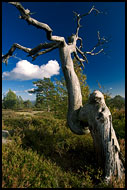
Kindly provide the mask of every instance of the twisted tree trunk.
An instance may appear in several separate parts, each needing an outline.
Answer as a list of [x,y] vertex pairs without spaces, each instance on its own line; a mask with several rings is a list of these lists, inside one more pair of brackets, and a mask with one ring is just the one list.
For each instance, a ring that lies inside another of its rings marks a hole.
[[67,46],[61,48],[60,48],[59,48],[62,67],[64,75],[66,82],[68,93],[68,114],[67,118],[68,126],[70,127],[71,131],[79,135],[85,134],[89,132],[89,129],[93,138],[94,145],[96,154],[96,158],[99,164],[99,165],[103,166],[104,170],[105,180],[107,183],[111,178],[111,177],[116,175],[121,179],[124,173],[124,169],[123,164],[120,158],[120,149],[112,123],[112,117],[110,112],[107,106],[106,106],[103,94],[99,91],[94,91],[90,96],[88,103],[84,106],[82,106],[82,98],[80,86],[79,81],[76,74],[74,70],[72,59]]
[[81,93],[80,84],[77,76],[74,70],[73,61],[72,61],[70,49],[68,45],[67,44],[63,47],[59,47],[60,56],[62,67],[63,72],[65,79],[68,92],[68,110],[67,121],[69,126],[72,131],[73,132],[77,134],[83,134],[82,127],[80,124],[80,120],[79,122],[77,115],[77,112],[82,105],[82,97]]
[[124,173],[124,168],[120,155],[121,155],[119,146],[115,132],[113,128],[112,121],[112,117],[110,112],[107,106],[106,106],[103,94],[99,91],[95,90],[90,96],[88,104],[86,105],[82,108],[81,109],[79,113],[79,118],[82,122],[83,121],[87,120],[88,122],[90,131],[93,138],[94,145],[96,153],[96,157],[98,161],[98,162],[104,169],[105,180],[109,182],[112,176],[116,176],[121,179]]
[[[82,44],[82,39],[78,35],[79,30],[80,26],[80,22],[81,18],[85,16],[90,14],[93,10],[100,14],[100,12],[93,6],[89,12],[83,15],[75,13],[75,15],[77,18],[77,27],[76,34],[71,35],[68,40],[67,44],[64,38],[65,37],[55,36],[52,35],[52,29],[46,24],[38,21],[34,19],[30,16],[31,14],[29,10],[24,8],[19,2],[9,2],[12,4],[20,11],[21,15],[20,17],[30,24],[36,27],[46,31],[48,41],[49,40],[54,42],[48,43],[40,44],[36,47],[32,49],[24,47],[18,44],[13,44],[11,48],[7,54],[2,57],[2,61],[6,63],[10,56],[12,55],[16,48],[20,49],[24,51],[35,60],[38,56],[51,51],[56,48],[59,48],[59,52],[61,61],[62,68],[65,79],[68,92],[68,112],[67,119],[68,125],[72,132],[77,133],[75,134],[81,135],[90,132],[93,138],[96,155],[98,161],[103,167],[104,165],[104,170],[105,178],[107,182],[111,179],[111,177],[115,175],[120,178],[121,178],[124,172],[123,164],[120,158],[120,148],[112,124],[112,117],[110,112],[107,106],[106,106],[103,94],[99,91],[94,91],[90,96],[88,103],[84,106],[82,106],[82,98],[79,80],[74,70],[73,61],[71,57],[72,52],[76,58],[80,63],[83,67],[83,62],[87,62],[86,54],[95,55],[103,51],[103,48],[98,52],[94,53],[94,51],[100,44],[104,44],[105,38],[100,38],[100,34],[98,31],[98,42],[94,48],[90,51],[86,52],[81,52]],[[79,39],[80,41],[80,47],[78,48],[76,44]],[[78,53],[84,58],[79,58]],[[44,51],[38,52],[42,49],[46,49]]]

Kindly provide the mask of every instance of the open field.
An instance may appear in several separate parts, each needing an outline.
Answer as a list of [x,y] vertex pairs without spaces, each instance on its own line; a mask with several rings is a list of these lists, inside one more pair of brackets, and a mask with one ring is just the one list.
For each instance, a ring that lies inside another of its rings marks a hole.
[[32,110],[19,110],[13,111],[15,110],[9,110],[3,109],[2,112],[2,116],[5,117],[16,117],[17,116],[18,118],[18,115],[21,116],[27,117],[32,116],[40,115],[45,111],[35,111],[31,109]]
[[43,111],[24,111],[26,112],[22,111],[18,111],[14,113],[17,114],[22,115],[26,116],[24,115],[29,115],[34,116],[34,115],[43,113]]

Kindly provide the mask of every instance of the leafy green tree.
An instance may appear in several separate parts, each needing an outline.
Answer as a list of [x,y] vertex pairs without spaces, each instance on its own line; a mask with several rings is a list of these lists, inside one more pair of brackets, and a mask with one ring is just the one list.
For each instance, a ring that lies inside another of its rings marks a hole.
[[10,89],[9,89],[8,93],[6,95],[3,100],[3,107],[6,109],[13,109],[17,108],[17,103],[18,103],[16,94]]
[[38,80],[33,82],[33,84],[35,84],[37,88],[33,89],[35,90],[29,91],[31,93],[35,93],[36,95],[36,102],[35,106],[38,107],[40,107],[44,109],[47,109],[47,111],[51,110],[56,102],[55,103],[56,92],[55,87],[52,81],[48,78],[44,78],[43,80]]
[[56,79],[55,80],[56,98],[55,96],[56,102],[54,109],[57,110],[54,112],[58,115],[59,115],[60,118],[65,118],[67,113],[68,98],[66,86],[65,81],[63,77],[61,77],[60,80]]
[[111,94],[108,89],[107,91],[105,88],[105,87],[101,85],[98,81],[96,81],[98,84],[99,90],[103,93],[106,104],[109,106],[109,102],[111,99]]
[[[56,87],[58,94],[56,105],[58,110],[59,109],[60,110],[59,114],[60,116],[65,118],[66,116],[67,111],[68,99],[67,90],[65,80],[62,76],[60,80],[57,80],[56,78]],[[89,86],[88,86],[86,81],[87,79],[86,75],[83,72],[83,71],[79,65],[78,61],[74,58],[73,60],[74,66],[75,71],[78,77],[80,83],[82,95],[82,100],[84,105],[87,101],[90,93]]]
[[56,79],[55,80],[53,83],[50,78],[45,78],[42,80],[38,80],[33,82],[34,85],[36,85],[36,87],[38,87],[31,91],[28,92],[30,93],[35,93],[36,95],[36,101],[35,105],[37,108],[41,108],[48,111],[53,111],[57,117],[59,115],[61,117],[66,116],[67,108],[67,91],[64,78],[62,77],[60,80]]
[[87,102],[90,92],[89,86],[88,85],[86,81],[87,79],[86,75],[83,73],[83,71],[79,65],[78,60],[77,62],[76,58],[73,59],[74,67],[75,71],[78,77],[80,84],[82,96],[83,105]]
[[115,108],[119,109],[119,110],[123,108],[124,110],[125,108],[125,99],[119,95],[116,95],[113,99],[111,96],[111,92],[110,94],[109,90],[105,90],[104,86],[100,86],[102,85],[97,81],[99,87],[101,92],[103,93],[105,100],[105,101],[107,105],[111,110]]
[[[42,80],[38,80],[33,82],[34,86],[35,84],[37,88],[31,91],[28,92],[33,93],[37,94],[36,95],[36,102],[35,106],[38,108],[46,109],[48,111],[54,111],[55,115],[59,116],[61,118],[65,118],[67,113],[68,98],[66,85],[64,77],[61,77],[59,80],[55,78],[55,80],[53,83],[50,78],[45,78]],[[78,76],[81,87],[83,101],[83,105],[88,99],[88,98],[90,91],[88,86],[86,82],[86,76],[83,72],[83,70],[79,67],[78,62],[75,58],[74,61],[74,65],[76,73]]]
[[125,99],[119,95],[117,95],[113,98],[112,98],[108,101],[108,105],[112,108],[116,108],[120,110],[120,109],[124,108],[122,109],[125,109]]
[[27,100],[23,102],[25,108],[31,108],[32,106],[32,104],[30,100]]
[[19,109],[23,109],[24,107],[24,102],[21,96],[17,96],[17,108]]

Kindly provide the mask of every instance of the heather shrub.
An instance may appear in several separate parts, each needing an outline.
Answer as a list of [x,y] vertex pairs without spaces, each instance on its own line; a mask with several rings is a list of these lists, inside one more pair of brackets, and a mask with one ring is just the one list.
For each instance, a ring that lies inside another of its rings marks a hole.
[[[45,112],[37,114],[33,116],[28,117],[14,114],[13,112],[14,117],[8,117],[8,113],[10,115],[13,113],[9,112],[3,116],[3,128],[9,130],[14,130],[11,137],[12,143],[2,145],[2,187],[5,188],[83,188],[116,187],[118,183],[116,179],[112,179],[112,182],[107,186],[103,181],[103,173],[101,168],[99,168],[95,159],[95,154],[93,146],[93,140],[90,134],[81,136],[73,134],[67,126],[66,124],[66,120],[55,117],[53,113],[49,112],[50,113]],[[119,139],[121,150],[125,157],[125,143],[124,139]],[[118,187],[124,187],[124,178]]]
[[116,133],[117,138],[120,139],[125,138],[125,110],[123,109],[120,110],[116,109],[115,110],[112,114],[112,120],[114,129]]

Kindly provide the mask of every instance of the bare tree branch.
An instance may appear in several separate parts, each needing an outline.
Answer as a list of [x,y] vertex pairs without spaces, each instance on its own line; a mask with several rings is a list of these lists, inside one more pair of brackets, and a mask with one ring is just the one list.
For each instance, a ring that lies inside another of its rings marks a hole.
[[81,58],[80,59],[77,53],[78,52],[74,52],[74,55],[75,57],[80,63],[84,70],[84,64],[83,63],[85,60]]
[[85,63],[88,63],[87,57],[85,56],[84,52],[82,52],[77,46],[76,49],[82,56],[85,60],[83,60],[87,62]]
[[103,13],[101,12],[97,9],[96,9],[94,5],[93,6],[90,10],[90,11],[80,16],[81,18],[90,14],[93,10],[96,11],[96,14]]
[[42,23],[30,17],[30,10],[26,9],[24,9],[24,7],[19,3],[21,2],[8,2],[11,4],[15,6],[19,11],[21,15],[20,18],[26,20],[28,23],[33,25],[37,27],[38,28],[45,30],[45,31],[50,33],[51,31],[52,33],[52,29],[47,25],[48,24]]
[[[75,37],[76,35],[76,40],[80,40],[80,45],[79,49],[83,48],[82,47],[82,38],[78,37],[79,30],[81,26],[80,24],[81,18],[88,15],[93,11],[97,12],[96,13],[96,14],[103,13],[101,12],[93,6],[90,10],[90,11],[82,15],[79,14],[73,11],[74,14],[77,20],[77,27]],[[100,41],[100,36],[98,31],[98,41]],[[83,52],[82,53],[83,55]]]
[[40,51],[41,49],[45,49],[54,47],[55,45],[57,48],[60,43],[58,42],[53,42],[51,43],[41,43],[30,51],[28,56],[30,56],[34,55]]
[[96,48],[103,45],[109,41],[107,40],[103,37],[101,39],[100,34],[100,32],[98,31],[97,33],[98,41],[96,45],[95,45],[91,51],[87,51],[83,53],[93,55],[98,55],[99,53],[104,52],[104,48],[101,48],[98,52],[94,53],[93,53]]
[[80,40],[80,44],[79,49],[83,48],[82,38],[80,37],[78,37],[78,40]]
[[53,45],[49,48],[43,51],[39,52],[34,56],[33,57],[32,61],[34,61],[38,56],[49,52],[57,48],[60,44],[60,42],[58,43],[54,43],[54,45]]
[[89,52],[85,52],[85,54],[96,55],[97,55],[105,50],[103,49],[99,50],[99,51],[95,53]]
[[30,24],[40,29],[44,29],[42,30],[46,31],[47,37],[47,39],[52,41],[61,42],[65,43],[65,41],[64,37],[56,36],[52,36],[52,34],[53,30],[46,24],[38,21],[30,16],[31,12],[30,14],[30,10],[26,9],[24,9],[24,7],[18,2],[8,2],[11,4],[15,6],[19,11],[21,15],[19,18],[26,20],[28,24]]
[[73,11],[73,12],[77,18],[77,23],[76,36],[78,39],[78,33],[81,26],[80,23],[81,18],[79,13],[78,15],[77,13]]
[[31,48],[27,48],[16,43],[15,44],[14,43],[8,53],[2,56],[2,60],[4,64],[5,62],[7,66],[8,63],[8,60],[12,55],[16,48],[23,50],[25,52],[29,53],[31,50]]
[[[11,48],[7,54],[2,56],[2,60],[4,64],[5,62],[7,66],[8,60],[10,57],[14,57],[13,54],[13,53],[16,49],[17,48],[22,50],[27,53],[28,53],[28,56],[30,56],[34,59],[32,60],[35,60],[37,56],[41,55],[50,51],[51,51],[56,48],[60,45],[60,42],[56,42],[52,43],[46,43],[42,44],[42,43],[40,44],[36,47],[32,49],[31,48],[27,48],[18,44],[17,43],[13,44]],[[48,48],[47,50],[40,52],[38,52],[42,49],[46,48],[44,49]],[[36,56],[33,56],[34,55]]]
[[90,10],[90,11],[82,15],[79,14],[73,11],[74,14],[77,19],[77,24],[76,35],[78,38],[78,33],[81,26],[80,23],[81,18],[88,15],[94,10],[96,13],[96,14],[103,13],[101,12],[93,6]]
[[100,36],[100,32],[98,30],[97,34],[98,38],[98,42],[99,41],[101,40]]

